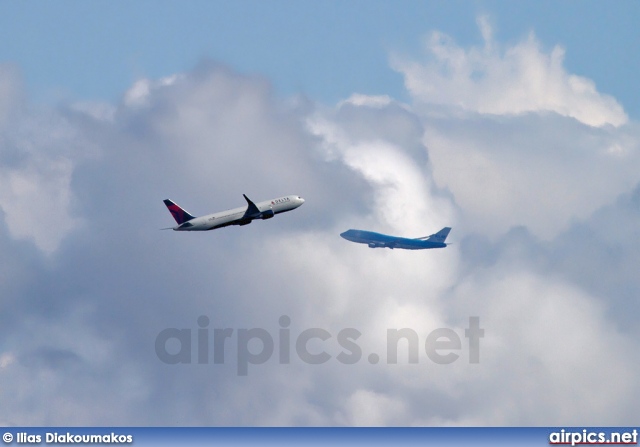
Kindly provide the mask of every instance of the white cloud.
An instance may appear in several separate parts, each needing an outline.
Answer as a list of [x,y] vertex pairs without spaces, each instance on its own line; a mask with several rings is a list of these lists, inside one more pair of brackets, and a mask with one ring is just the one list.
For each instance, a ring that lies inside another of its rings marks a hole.
[[586,218],[597,209],[631,188],[640,180],[637,169],[639,144],[635,125],[627,123],[628,119],[621,106],[612,98],[598,92],[591,80],[569,73],[564,66],[564,50],[558,47],[546,54],[533,34],[523,41],[507,47],[494,41],[492,28],[486,17],[477,20],[485,44],[481,47],[462,48],[446,35],[435,31],[427,43],[428,57],[426,61],[394,58],[393,64],[405,77],[406,86],[414,100],[414,107],[425,126],[423,143],[427,148],[436,185],[451,192],[456,204],[462,209],[460,224],[466,228],[496,237],[513,226],[525,225],[538,236],[548,240],[567,228],[572,221]]
[[429,59],[425,62],[403,60],[397,56],[393,58],[393,67],[404,75],[406,87],[416,100],[424,103],[459,107],[465,110],[486,114],[506,115],[548,111],[571,117],[583,123],[593,126],[613,125],[619,126],[627,122],[628,118],[623,109],[612,97],[599,93],[590,79],[567,73],[563,66],[564,50],[557,45],[550,53],[545,53],[533,34],[523,41],[503,50],[493,40],[492,29],[485,17],[478,20],[484,41],[484,47],[460,48],[450,36],[434,31],[426,43]]
[[138,107],[147,105],[147,100],[152,91],[166,86],[170,86],[180,79],[180,75],[171,75],[155,81],[145,78],[137,80],[125,93],[123,99],[124,104],[128,107]]
[[6,107],[4,111],[0,110],[0,160],[0,208],[10,232],[16,238],[30,240],[40,249],[49,254],[55,252],[63,239],[81,224],[81,220],[73,216],[71,211],[73,198],[71,180],[76,159],[88,156],[92,152],[91,145],[81,139],[77,130],[61,113],[28,105],[23,99],[20,79],[0,68],[0,109]]
[[402,425],[404,420],[405,412],[404,404],[401,400],[379,393],[367,390],[356,390],[348,399],[345,405],[345,425],[354,426],[377,426]]
[[451,191],[461,209],[465,227],[494,237],[515,225],[525,225],[541,238],[550,239],[565,229],[573,220],[586,218],[598,208],[612,201],[620,194],[632,188],[640,179],[637,169],[639,144],[636,132],[628,128],[616,130],[594,129],[560,117],[520,117],[500,118],[483,116],[479,117],[454,117],[429,119],[424,136],[424,144],[428,148],[436,184]]
[[[407,148],[398,145],[394,140],[394,135],[385,133],[383,121],[387,119],[397,121],[396,115],[387,115],[379,117],[380,125],[370,120],[368,124],[378,130],[369,135],[359,135],[358,129],[354,129],[348,124],[341,124],[342,120],[340,116],[334,117],[329,116],[314,116],[307,122],[312,133],[322,138],[322,146],[328,159],[339,157],[343,163],[364,179],[374,190],[374,203],[370,204],[375,223],[384,225],[390,230],[408,236],[418,237],[431,230],[435,231],[452,222],[455,213],[450,203],[436,194],[430,171],[431,167],[426,162],[422,165]],[[371,101],[361,98],[357,102],[347,101],[337,108],[348,106],[353,110],[362,110],[364,114],[370,109],[384,109],[383,104],[376,100]],[[419,140],[411,143],[418,146],[418,150],[425,151]],[[393,104],[391,102],[385,105],[388,110]]]
[[[605,306],[583,291],[570,284],[510,266],[505,262],[462,281],[453,292],[452,302],[467,312],[473,312],[483,316],[483,324],[487,328],[481,362],[482,366],[477,376],[458,377],[470,391],[481,384],[487,389],[473,391],[475,403],[470,406],[468,414],[456,422],[462,424],[518,425],[525,421],[529,424],[552,425],[559,421],[568,424],[585,425],[631,423],[626,413],[634,404],[628,397],[634,395],[638,386],[633,373],[637,359],[631,352],[631,343],[606,319]],[[486,413],[486,407],[491,408],[491,413]]]
[[338,106],[341,106],[345,104],[351,104],[357,106],[365,106],[378,108],[382,108],[394,102],[393,101],[392,98],[387,95],[372,96],[368,95],[360,94],[353,94],[347,99],[339,103]]
[[8,352],[10,353],[3,353],[0,357],[0,369],[4,369],[10,366],[15,361],[15,357],[12,353]]
[[44,159],[39,161],[34,161],[24,168],[0,170],[0,206],[5,215],[6,223],[13,236],[17,238],[32,240],[38,248],[49,254],[53,253],[58,247],[62,239],[80,225],[80,220],[70,216],[69,210],[71,202],[70,184],[73,167],[71,162],[65,159],[53,160]]

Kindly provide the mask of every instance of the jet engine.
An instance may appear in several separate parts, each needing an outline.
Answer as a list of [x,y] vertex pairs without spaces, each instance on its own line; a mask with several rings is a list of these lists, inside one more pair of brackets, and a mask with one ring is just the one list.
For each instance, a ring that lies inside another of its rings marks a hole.
[[269,209],[270,210],[263,211],[261,214],[261,219],[264,220],[268,219],[273,218],[275,214],[273,210]]

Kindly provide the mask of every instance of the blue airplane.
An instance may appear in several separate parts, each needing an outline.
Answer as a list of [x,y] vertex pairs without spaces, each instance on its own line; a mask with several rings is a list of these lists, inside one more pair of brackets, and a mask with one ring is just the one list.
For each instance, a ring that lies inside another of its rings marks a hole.
[[412,238],[397,237],[369,231],[351,229],[339,235],[347,240],[358,243],[368,244],[370,248],[393,248],[416,250],[438,248],[443,248],[447,246],[445,241],[451,229],[450,227],[445,227],[436,233],[425,237],[412,239]]

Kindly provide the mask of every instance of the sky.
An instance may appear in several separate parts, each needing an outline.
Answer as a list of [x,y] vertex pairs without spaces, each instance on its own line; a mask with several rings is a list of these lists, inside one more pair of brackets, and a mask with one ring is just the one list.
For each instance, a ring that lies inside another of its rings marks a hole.
[[[638,124],[638,2],[232,2],[58,2],[0,2],[0,217],[0,425],[359,426],[524,426],[637,425],[640,358],[637,353],[640,280],[640,128]],[[192,234],[159,230],[174,224],[161,199],[170,198],[196,216],[243,205],[242,193],[257,201],[293,194],[306,198],[297,210],[246,226]],[[424,236],[452,226],[447,249],[416,251],[372,249],[340,239],[339,233],[353,227],[409,237]]]

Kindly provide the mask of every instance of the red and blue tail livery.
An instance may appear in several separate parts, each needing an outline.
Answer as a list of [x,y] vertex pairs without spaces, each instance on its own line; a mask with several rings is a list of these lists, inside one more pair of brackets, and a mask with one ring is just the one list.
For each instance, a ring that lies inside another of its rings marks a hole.
[[303,204],[305,200],[298,196],[292,195],[261,202],[256,204],[245,195],[243,195],[247,203],[247,206],[198,217],[193,216],[171,200],[165,198],[164,202],[178,225],[170,229],[177,231],[206,231],[232,225],[246,225],[257,219],[262,220],[270,219],[277,214],[286,212],[297,208]]
[[171,213],[176,222],[180,225],[186,222],[195,218],[196,217],[192,215],[172,201],[168,199],[164,199],[164,203]]

